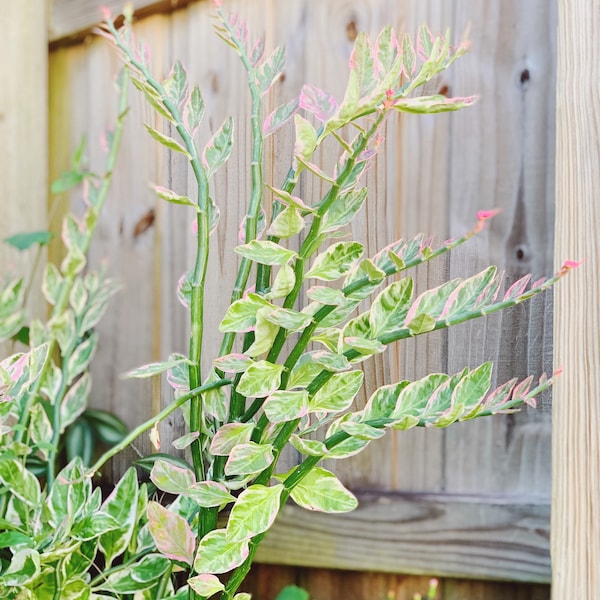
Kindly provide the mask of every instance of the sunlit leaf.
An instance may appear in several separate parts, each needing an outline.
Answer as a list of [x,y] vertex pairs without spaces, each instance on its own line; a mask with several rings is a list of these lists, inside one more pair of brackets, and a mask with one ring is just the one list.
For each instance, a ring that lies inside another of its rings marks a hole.
[[228,456],[234,446],[249,442],[254,428],[254,423],[229,423],[220,427],[213,439],[210,446],[210,452],[215,455]]
[[241,565],[247,558],[249,554],[249,539],[235,540],[228,538],[224,529],[216,529],[204,536],[200,542],[194,563],[194,570],[200,574],[205,573],[216,574],[225,573]]
[[364,247],[359,242],[340,242],[331,246],[324,252],[317,256],[312,266],[306,274],[305,278],[314,278],[328,281],[332,281],[338,279],[350,270],[356,261],[358,261],[364,252]]
[[296,256],[296,252],[283,247],[271,241],[265,241],[253,240],[247,244],[239,246],[234,249],[237,254],[261,264],[270,265],[281,265],[287,263]]
[[162,460],[157,460],[153,465],[150,477],[156,487],[165,492],[175,494],[183,494],[195,481],[194,475],[190,470]]
[[257,444],[253,442],[243,443],[232,448],[225,466],[225,474],[229,476],[254,474],[263,471],[274,461],[273,448],[270,444]]
[[247,397],[259,397],[266,396],[278,389],[279,387],[284,366],[262,360],[251,364],[243,374],[238,384],[237,391],[241,394]]
[[240,541],[249,539],[269,529],[277,516],[280,506],[280,499],[283,489],[283,485],[268,487],[260,485],[252,485],[241,493],[231,511],[227,527],[227,539],[231,541]]
[[358,506],[358,502],[355,496],[343,486],[334,474],[320,467],[315,467],[292,489],[291,496],[296,503],[305,509],[331,513],[337,513],[350,512]]
[[347,372],[339,373],[334,374],[315,394],[311,401],[310,406],[310,411],[338,412],[349,408],[362,385],[364,376],[362,371],[355,370]]

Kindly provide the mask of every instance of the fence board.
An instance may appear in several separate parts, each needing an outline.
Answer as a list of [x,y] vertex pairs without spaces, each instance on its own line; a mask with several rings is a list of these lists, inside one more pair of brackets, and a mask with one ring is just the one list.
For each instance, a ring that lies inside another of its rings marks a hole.
[[[47,196],[48,176],[46,148],[47,144],[48,111],[47,107],[48,89],[46,23],[46,5],[44,0],[36,0],[28,3],[4,3],[0,15],[0,29],[3,33],[0,40],[0,54],[3,58],[0,63],[0,154],[0,240],[17,233],[47,229]],[[35,260],[35,249],[20,253],[1,242],[0,247],[0,262],[3,274],[26,275],[26,286],[30,281],[29,275]],[[35,316],[41,317],[46,309],[43,299],[35,291],[40,282],[39,272],[33,284],[28,305]]]
[[396,572],[422,575],[431,573],[442,576],[537,582],[544,583],[550,581],[550,559],[548,549],[548,529],[549,505],[532,504],[525,498],[507,500],[503,498],[460,497],[434,495],[360,494],[360,507],[351,513],[334,516],[307,512],[291,505],[286,506],[258,553],[258,561],[279,564],[369,571]]
[[557,107],[557,192],[556,261],[559,266],[566,259],[588,260],[556,293],[556,364],[564,366],[565,371],[556,388],[553,445],[553,511],[552,515],[553,597],[557,600],[567,597],[595,598],[600,596],[600,446],[598,434],[600,423],[600,377],[599,296],[600,252],[598,247],[600,176],[598,166],[600,159],[598,128],[600,113],[597,66],[599,57],[600,2],[596,1],[586,3],[560,2]]

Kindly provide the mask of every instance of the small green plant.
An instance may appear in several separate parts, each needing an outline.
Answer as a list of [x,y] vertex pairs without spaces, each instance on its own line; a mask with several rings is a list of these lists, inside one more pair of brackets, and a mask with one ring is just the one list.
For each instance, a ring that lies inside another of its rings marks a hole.
[[[459,110],[476,99],[418,95],[416,91],[467,51],[467,40],[451,47],[449,34],[436,36],[422,26],[415,43],[386,26],[374,42],[359,33],[351,57],[347,89],[341,102],[314,86],[305,85],[298,96],[264,117],[263,98],[285,68],[283,47],[266,57],[263,38],[251,41],[244,23],[215,4],[216,34],[238,54],[247,74],[251,100],[252,154],[250,164],[252,187],[246,216],[240,228],[239,272],[220,326],[222,340],[209,372],[202,373],[205,283],[209,262],[209,236],[219,228],[219,194],[213,175],[228,160],[233,144],[233,121],[228,117],[209,140],[198,140],[205,107],[199,87],[189,85],[184,67],[177,61],[165,80],[152,74],[148,48],[134,40],[130,13],[119,30],[107,13],[101,32],[117,48],[136,88],[177,133],[177,139],[146,125],[152,139],[187,158],[196,183],[190,195],[156,186],[158,196],[196,214],[197,248],[195,262],[179,283],[178,296],[190,312],[190,341],[188,355],[173,354],[164,362],[145,365],[128,374],[133,378],[165,374],[174,391],[174,401],[149,422],[140,425],[86,470],[77,458],[55,476],[55,440],[51,440],[45,490],[17,458],[0,459],[0,478],[7,500],[3,523],[8,531],[0,589],[8,598],[103,598],[194,599],[247,600],[250,595],[238,591],[250,569],[256,550],[288,499],[307,509],[336,513],[354,510],[358,500],[331,472],[319,466],[322,459],[343,459],[359,452],[390,429],[403,430],[418,426],[442,428],[459,421],[517,410],[551,385],[551,378],[511,380],[493,389],[491,362],[450,375],[435,372],[415,382],[398,381],[373,390],[365,407],[357,411],[353,401],[363,385],[361,363],[384,351],[389,344],[514,306],[549,288],[577,263],[568,261],[554,277],[531,284],[529,275],[501,291],[503,277],[493,266],[469,278],[452,280],[416,296],[406,270],[445,254],[480,232],[496,211],[481,211],[471,232],[436,246],[424,235],[395,242],[368,258],[360,241],[347,241],[348,226],[368,200],[361,179],[380,149],[382,125],[395,112],[432,113]],[[80,342],[76,307],[72,316],[54,324],[52,341],[34,334],[32,351],[2,364],[7,407],[74,384],[89,363],[93,334]],[[159,422],[181,407],[190,430],[173,445],[189,451],[190,463],[158,453],[142,460],[159,495],[153,498],[131,468],[104,502],[90,480],[107,461],[147,430],[156,436]],[[80,306],[76,290],[91,293],[85,279],[76,285],[87,243],[81,246],[80,228],[67,224],[69,254],[50,298],[62,314],[71,295]],[[288,175],[282,183],[264,181],[262,167],[264,139],[289,122],[294,123],[295,145]],[[296,189],[303,178],[318,178],[326,190],[320,198],[300,198]],[[289,444],[303,456],[300,464],[285,473],[278,469],[278,458]],[[314,162],[318,147],[340,156],[333,172],[327,172]],[[66,353],[67,374],[47,367],[55,348]],[[96,220],[95,200],[89,200],[91,221]],[[300,304],[302,289],[311,302]]]

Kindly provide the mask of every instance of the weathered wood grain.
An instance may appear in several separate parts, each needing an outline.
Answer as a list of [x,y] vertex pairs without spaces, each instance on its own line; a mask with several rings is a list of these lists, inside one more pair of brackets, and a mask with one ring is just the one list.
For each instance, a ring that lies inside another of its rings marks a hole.
[[600,447],[600,360],[599,313],[600,250],[598,244],[600,225],[600,173],[598,166],[600,162],[599,127],[600,109],[597,66],[600,55],[598,31],[600,26],[600,3],[596,0],[592,2],[559,2],[558,55],[556,197],[556,266],[567,259],[587,261],[556,290],[555,364],[566,369],[555,389],[553,443],[553,511],[552,515],[553,599],[558,600],[567,597],[600,598]]
[[[477,210],[498,207],[504,212],[491,223],[490,231],[450,255],[450,277],[472,275],[492,263],[505,270],[507,285],[527,272],[533,272],[534,279],[552,274],[554,201],[552,179],[554,159],[555,5],[544,1],[482,3],[462,0],[455,3],[453,30],[460,31],[470,20],[473,40],[473,52],[455,65],[452,92],[478,92],[482,96],[476,107],[453,115],[449,148],[448,209],[451,237],[463,231],[473,219]],[[517,415],[478,421],[448,429],[445,434],[444,461],[445,490],[457,493],[475,493],[483,488],[488,493],[550,495],[550,414],[546,397],[540,410],[527,410]],[[459,326],[449,331],[447,368],[450,373],[489,360],[495,361],[498,382],[551,370],[552,316],[552,295],[548,294],[514,310]]]
[[[0,28],[3,33],[0,40],[0,54],[3,58],[0,62],[0,187],[0,240],[17,233],[47,229],[47,201],[48,169],[47,165],[48,91],[47,47],[46,32],[46,5],[44,0],[35,0],[27,3],[5,3],[0,12]],[[30,284],[30,273],[35,260],[35,249],[21,253],[1,242],[0,247],[0,270],[2,277],[13,275],[25,276],[26,285]],[[44,317],[45,303],[38,292],[41,273],[39,269],[31,288],[32,292],[29,296],[28,309],[37,317]],[[42,251],[40,263],[44,263],[46,253]]]
[[360,507],[354,512],[336,516],[308,512],[293,506],[287,506],[259,550],[258,561],[278,564],[411,574],[537,582],[548,582],[550,578],[548,531],[549,504],[531,504],[528,498],[508,499],[500,497],[458,497],[439,495],[360,494]]

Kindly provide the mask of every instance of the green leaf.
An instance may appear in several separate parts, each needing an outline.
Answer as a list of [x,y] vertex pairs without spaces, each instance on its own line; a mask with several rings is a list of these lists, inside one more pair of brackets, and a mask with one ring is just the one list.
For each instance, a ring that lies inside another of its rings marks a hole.
[[37,508],[41,501],[41,491],[39,481],[34,475],[24,468],[20,461],[13,459],[5,459],[0,460],[0,482],[10,490],[11,494],[17,497],[29,506]]
[[73,283],[69,296],[69,302],[74,312],[77,317],[81,316],[86,307],[88,299],[88,294],[82,279],[78,277]]
[[[204,410],[207,415],[213,417],[221,422],[225,422],[227,419],[228,408],[229,404],[227,395],[223,388],[220,387],[201,394],[204,406]],[[212,369],[205,383],[211,383],[220,380],[220,378],[217,374],[214,369]]]
[[191,445],[193,442],[199,438],[199,432],[191,432],[176,439],[172,442],[173,447],[179,450],[183,450]]
[[162,84],[167,96],[174,104],[179,105],[182,103],[187,94],[187,78],[185,70],[179,61],[176,61],[169,75]]
[[82,415],[90,424],[96,437],[103,443],[109,445],[114,445],[123,440],[128,431],[127,427],[123,421],[115,415],[106,411],[93,409],[86,409]]
[[493,366],[492,362],[486,362],[477,368],[471,371],[460,380],[454,389],[452,396],[452,406],[461,405],[461,412],[467,414],[474,410],[484,399],[491,385],[491,381]]
[[315,394],[310,404],[310,411],[338,412],[346,410],[350,407],[362,385],[364,376],[362,371],[355,370],[347,372],[334,374]]
[[368,194],[367,188],[363,188],[359,190],[351,190],[338,196],[324,216],[321,232],[330,233],[349,224],[354,218],[365,202]]
[[250,441],[254,427],[254,423],[230,423],[222,426],[218,429],[210,445],[210,452],[215,455],[220,456],[228,456],[235,445],[244,444]]
[[74,247],[69,250],[66,256],[61,263],[61,272],[67,277],[73,277],[84,269],[86,262],[86,258],[82,251],[78,248]]
[[294,114],[295,126],[295,143],[294,154],[302,157],[307,161],[309,161],[315,150],[317,145],[317,132],[309,121],[298,114]]
[[184,154],[187,158],[191,160],[191,156],[188,151],[175,140],[174,139],[159,132],[153,128],[146,124],[145,126],[150,135],[162,145],[171,150]]
[[233,353],[217,358],[213,362],[216,368],[225,372],[236,373],[243,372],[254,362],[250,357],[243,354]]
[[188,523],[184,518],[162,506],[157,502],[152,501],[148,503],[147,514],[150,532],[158,550],[169,559],[184,562],[191,565],[194,557],[195,543],[195,537]]
[[8,548],[15,547],[20,545],[24,545],[31,546],[35,545],[35,541],[27,535],[23,533],[16,531],[8,531],[0,533],[0,548]]
[[236,253],[255,262],[266,265],[282,265],[287,263],[298,254],[294,251],[285,248],[271,241],[265,241],[253,240],[247,244],[239,246],[234,249]]
[[126,377],[131,378],[146,378],[151,377],[173,368],[177,365],[184,363],[190,364],[190,360],[185,357],[179,358],[163,362],[151,363],[142,366],[126,373]]
[[405,429],[417,425],[421,414],[433,394],[437,388],[450,378],[448,375],[434,373],[403,387],[399,392],[395,407],[388,418],[397,420],[397,422],[393,427],[396,429]]
[[280,506],[280,499],[283,489],[283,485],[278,485],[271,487],[267,487],[260,485],[252,485],[241,493],[231,511],[227,527],[227,539],[231,541],[240,541],[251,538],[269,529],[277,516]]
[[15,234],[3,239],[6,243],[20,251],[23,251],[36,244],[43,246],[48,244],[54,236],[53,232],[41,231],[34,231],[36,232],[31,232]]
[[316,440],[306,439],[294,434],[290,439],[290,443],[296,450],[302,454],[310,456],[324,456],[328,454],[328,450],[323,442]]
[[429,96],[422,96],[418,97],[402,98],[395,101],[393,107],[402,112],[407,112],[417,114],[431,114],[454,111],[473,105],[477,100],[477,96],[449,98],[442,95],[433,95]]
[[204,598],[208,598],[221,591],[225,588],[224,584],[214,575],[208,573],[204,573],[197,576],[192,577],[187,580],[189,586],[200,596]]
[[201,539],[194,564],[194,570],[201,574],[205,573],[214,574],[225,573],[241,565],[249,557],[249,539],[242,539],[238,541],[228,538],[224,529],[217,529],[210,532]]
[[322,123],[326,122],[329,117],[333,115],[337,108],[337,103],[333,97],[317,87],[306,83],[302,88],[300,96],[300,107],[312,114]]
[[307,591],[294,585],[286,586],[277,596],[274,600],[309,600],[310,597]]
[[76,376],[83,372],[88,366],[92,358],[96,348],[98,340],[98,334],[94,331],[89,337],[78,346],[73,353],[67,360],[66,371],[68,374],[68,384],[70,384]]
[[231,153],[233,145],[233,120],[229,116],[215,133],[204,149],[202,160],[207,172],[207,176],[211,177],[219,167],[221,167],[227,160]]
[[176,121],[164,106],[163,102],[157,91],[144,81],[139,80],[132,76],[131,81],[135,87],[144,94],[147,100],[157,113],[174,125],[176,125]]
[[258,310],[256,316],[256,325],[254,329],[254,343],[245,351],[249,356],[254,357],[269,351],[271,348],[279,330],[279,326],[271,322],[268,318],[270,312],[270,308],[265,307]]
[[249,294],[245,297],[232,303],[229,307],[219,326],[220,332],[243,332],[250,331],[256,324],[256,314],[259,309],[265,307],[275,307],[273,305],[261,297],[255,294]]
[[169,559],[159,554],[154,553],[146,555],[132,565],[126,566],[110,574],[94,591],[106,591],[118,594],[131,594],[152,588],[156,583],[170,567],[171,563]]
[[30,411],[29,434],[32,442],[37,446],[38,450],[46,461],[48,457],[48,449],[52,447],[53,429],[52,425],[46,413],[41,404],[34,404]]
[[317,255],[312,267],[306,274],[305,278],[314,278],[327,281],[332,281],[339,278],[350,270],[356,261],[358,261],[364,252],[364,247],[359,242],[341,242],[329,247],[324,253]]
[[153,465],[150,477],[156,487],[165,492],[173,494],[183,494],[189,487],[195,483],[195,479],[194,475],[189,469],[174,465],[163,460],[158,459]]
[[72,423],[83,413],[87,406],[91,389],[91,379],[89,373],[85,373],[69,390],[62,400],[60,408],[60,433],[63,433],[66,427]]
[[254,474],[262,471],[272,464],[274,459],[273,448],[270,444],[257,444],[253,442],[239,444],[232,448],[225,466],[225,474],[229,476]]
[[306,509],[319,511],[327,513],[337,513],[350,512],[358,506],[358,502],[355,496],[348,490],[342,484],[334,474],[320,467],[315,467],[292,489],[291,497],[298,505]]
[[293,196],[288,192],[284,190],[278,189],[266,184],[266,187],[273,192],[274,196],[284,203],[285,205],[294,207],[300,210],[302,214],[305,211],[310,213],[314,213],[317,211],[307,205],[298,197]]
[[410,384],[407,380],[398,383],[382,386],[371,395],[365,407],[361,413],[361,421],[367,421],[381,418],[386,419],[390,416],[395,408],[398,397],[403,388]]
[[435,329],[436,322],[434,318],[427,314],[420,314],[408,323],[408,327],[412,335],[417,335],[421,334],[426,333]]
[[168,202],[175,204],[188,206],[192,207],[199,212],[199,208],[197,204],[188,197],[179,195],[174,192],[173,191],[161,186],[153,185],[152,187],[157,195],[162,199]]
[[185,114],[188,127],[190,131],[193,135],[201,123],[204,115],[205,105],[199,88],[196,84],[193,88],[185,108]]
[[291,421],[304,416],[308,413],[309,405],[308,396],[308,392],[305,390],[292,391],[288,390],[279,390],[272,393],[266,400],[263,406],[264,412],[271,423],[278,423]]
[[377,82],[375,78],[375,67],[372,54],[372,50],[369,38],[365,32],[359,32],[354,44],[350,59],[350,67],[352,71],[356,73],[358,82],[358,92],[360,98],[369,93],[375,86]]
[[196,482],[187,489],[184,494],[193,500],[202,507],[207,508],[221,506],[236,501],[235,497],[231,495],[225,486],[220,483],[212,481],[204,481],[200,482]]
[[382,291],[374,300],[369,313],[369,319],[372,335],[376,337],[395,331],[403,326],[409,307],[412,297],[412,278],[405,278],[393,283]]
[[39,553],[35,550],[26,548],[15,552],[9,566],[0,576],[0,584],[12,587],[21,587],[35,580],[40,573],[40,558]]
[[67,428],[65,439],[65,447],[67,458],[70,461],[77,457],[81,457],[82,463],[86,466],[90,466],[92,460],[95,445],[94,434],[93,430],[90,424],[84,417],[77,420]]
[[475,310],[486,304],[494,299],[499,288],[500,278],[496,278],[497,271],[496,267],[491,266],[478,274],[463,281],[457,286],[449,296],[439,316],[440,319],[448,319],[458,314]]
[[281,127],[283,125],[294,115],[298,108],[299,104],[298,98],[294,98],[287,103],[280,106],[268,115],[264,122],[262,130],[263,138],[265,138]]
[[256,76],[256,82],[260,92],[262,94],[269,90],[275,81],[280,77],[285,65],[285,46],[278,46],[270,56],[255,68]]
[[285,264],[280,267],[274,280],[269,295],[269,297],[273,299],[282,298],[286,297],[293,289],[295,284],[296,279],[294,269],[289,264]]
[[347,421],[340,424],[341,429],[353,437],[363,440],[370,440],[377,439],[385,435],[385,430],[383,429],[373,427],[365,423],[358,423],[350,421]]
[[85,177],[85,173],[77,170],[63,172],[56,180],[52,182],[50,190],[53,195],[61,194],[81,184]]
[[117,530],[108,532],[100,537],[100,548],[104,554],[107,568],[111,565],[114,558],[122,554],[127,548],[131,540],[136,527],[137,517],[137,508],[139,489],[135,468],[130,467],[119,481],[102,505],[101,511],[111,516],[121,525]]
[[241,394],[247,397],[262,397],[270,394],[279,388],[281,380],[281,375],[285,368],[283,365],[274,364],[264,360],[253,363],[243,374],[238,384],[237,391]]
[[121,528],[121,524],[113,517],[106,513],[99,511],[87,515],[74,523],[70,533],[75,539],[86,541],[96,538],[110,531]]
[[304,228],[305,222],[298,209],[292,206],[288,206],[273,220],[266,234],[282,238],[289,238],[301,232]]

